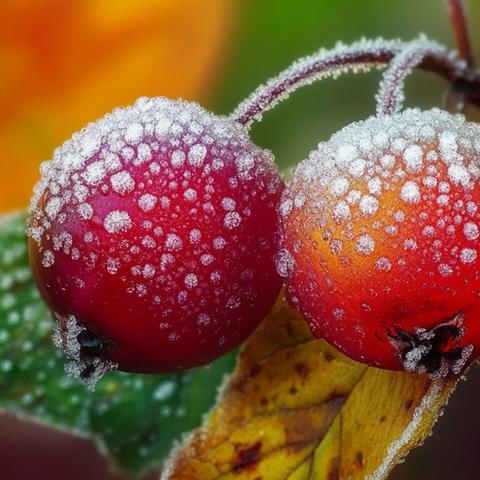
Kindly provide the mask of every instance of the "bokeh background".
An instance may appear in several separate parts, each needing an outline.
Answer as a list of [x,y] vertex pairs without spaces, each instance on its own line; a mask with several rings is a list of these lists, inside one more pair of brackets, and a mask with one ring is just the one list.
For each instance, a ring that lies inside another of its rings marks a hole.
[[[452,38],[442,0],[207,0],[0,0],[0,213],[22,208],[28,205],[32,187],[38,178],[38,167],[41,161],[50,158],[54,148],[87,123],[102,116],[116,106],[130,104],[138,97],[163,95],[195,100],[217,113],[228,113],[259,84],[284,68],[296,58],[310,53],[322,46],[332,46],[338,41],[351,42],[363,36],[411,39],[422,32],[452,47]],[[280,166],[286,170],[298,163],[320,141],[351,121],[364,118],[372,113],[379,73],[326,81],[302,90],[267,115],[251,132],[255,142],[274,151]],[[107,463],[91,443],[4,415],[0,417],[0,477],[4,480],[127,479],[109,470]],[[480,478],[480,458],[477,452],[480,429],[480,369],[473,366],[467,382],[462,383],[439,422],[433,436],[392,473],[391,479],[434,480],[452,479],[473,480]],[[438,105],[446,87],[444,81],[419,71],[409,79],[407,87],[408,104],[423,107]],[[474,45],[480,48],[480,1],[470,0],[470,20]],[[480,121],[479,113],[471,109],[468,116]],[[147,478],[156,478],[158,473],[152,472]]]

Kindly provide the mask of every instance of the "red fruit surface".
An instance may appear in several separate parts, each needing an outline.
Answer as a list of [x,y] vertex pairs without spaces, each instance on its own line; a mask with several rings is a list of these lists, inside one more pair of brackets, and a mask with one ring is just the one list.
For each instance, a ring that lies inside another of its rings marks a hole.
[[[29,227],[31,265],[42,294],[61,324],[62,343],[70,350],[82,347],[95,351],[95,337],[103,338],[110,347],[101,353],[123,370],[146,372],[170,371],[206,364],[236,346],[248,336],[268,312],[277,297],[281,282],[276,272],[273,258],[276,211],[283,185],[270,153],[255,146],[242,129],[227,118],[214,116],[196,104],[159,98],[142,98],[132,107],[117,109],[102,119],[89,125],[56,150],[53,160],[42,164],[42,177],[34,196]],[[89,328],[79,345],[74,342],[84,327]]]
[[415,109],[389,116],[374,117],[348,126],[323,143],[297,168],[283,195],[279,209],[281,241],[276,267],[285,280],[289,301],[303,313],[316,337],[324,338],[353,359],[386,369],[404,369],[439,376],[452,372],[457,373],[480,352],[480,271],[478,258],[480,227],[480,127],[441,110],[421,111]]

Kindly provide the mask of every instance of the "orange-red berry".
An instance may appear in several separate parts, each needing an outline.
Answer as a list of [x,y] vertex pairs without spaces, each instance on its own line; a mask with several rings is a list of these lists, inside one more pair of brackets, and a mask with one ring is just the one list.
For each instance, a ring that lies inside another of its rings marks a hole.
[[377,116],[348,126],[323,143],[297,168],[283,195],[279,209],[281,238],[277,261],[278,271],[285,279],[288,298],[304,315],[316,337],[324,338],[354,359],[383,368],[427,372],[434,376],[458,371],[480,351],[480,155],[480,126],[440,110],[422,111],[414,109],[389,116]]

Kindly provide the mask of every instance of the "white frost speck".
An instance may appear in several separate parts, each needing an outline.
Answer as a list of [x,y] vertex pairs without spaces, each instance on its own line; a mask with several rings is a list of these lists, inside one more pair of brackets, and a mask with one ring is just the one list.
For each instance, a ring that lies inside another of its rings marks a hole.
[[476,260],[477,256],[477,252],[475,249],[469,248],[463,248],[460,253],[460,260],[465,264],[472,263]]
[[115,210],[109,213],[106,217],[103,223],[105,230],[109,233],[116,233],[123,232],[129,230],[132,226],[132,222],[130,216],[128,212]]
[[43,253],[42,263],[43,267],[48,268],[52,267],[54,265],[55,261],[55,257],[53,252],[49,250],[45,250]]
[[206,156],[207,152],[206,147],[201,144],[197,144],[193,146],[189,149],[188,156],[188,160],[191,165],[198,167],[202,164]]
[[345,194],[348,190],[349,186],[349,182],[346,178],[342,177],[341,178],[337,178],[333,181],[330,189],[332,193],[336,196],[341,196]]
[[237,228],[240,224],[242,220],[241,216],[236,212],[229,212],[225,215],[224,220],[224,227],[228,229],[232,229]]
[[442,263],[438,265],[438,271],[443,277],[447,277],[451,275],[452,275],[453,271],[452,267],[450,265],[443,263]]
[[379,203],[378,204],[378,200],[374,198],[375,197],[368,195],[364,195],[360,201],[360,202],[359,206],[363,214],[368,217],[373,215],[377,212]]
[[235,210],[236,206],[236,204],[235,200],[229,197],[224,197],[221,202],[222,208],[226,211],[230,212]]
[[183,165],[185,161],[186,157],[185,153],[183,151],[179,150],[175,150],[171,155],[171,165],[174,167],[179,167]]
[[369,255],[373,252],[375,247],[375,243],[373,239],[368,235],[362,235],[357,239],[356,244],[356,250],[361,254],[365,255]]
[[192,189],[193,188],[189,188],[184,192],[183,196],[186,201],[190,202],[194,202],[197,198],[197,194],[196,190]]
[[405,150],[403,154],[403,159],[405,163],[406,169],[409,172],[418,172],[422,169],[423,165],[423,152],[421,148],[417,145],[409,145]]
[[466,169],[462,165],[454,164],[449,166],[448,173],[449,177],[453,183],[460,184],[465,187],[468,187],[470,183],[470,175]]
[[198,279],[196,275],[192,273],[190,273],[185,276],[184,283],[187,288],[192,288],[198,285]]
[[121,195],[125,195],[131,192],[135,187],[135,182],[127,171],[122,171],[113,175],[110,179],[112,187],[114,191]]
[[151,194],[144,194],[139,198],[138,202],[139,208],[145,212],[148,212],[152,211],[155,207],[157,202],[157,197]]
[[466,222],[463,228],[463,232],[465,236],[468,240],[473,241],[478,239],[480,234],[478,226],[475,223],[471,222]]
[[171,233],[167,235],[165,242],[165,247],[170,250],[173,251],[178,251],[182,249],[183,245],[181,238],[177,235],[173,233]]
[[287,249],[281,249],[278,253],[276,257],[276,267],[277,271],[280,276],[285,278],[289,276],[292,272],[294,268],[294,258]]
[[400,195],[403,201],[407,202],[405,203],[415,204],[419,202],[421,197],[420,192],[418,186],[414,181],[408,181],[402,186],[401,190]]

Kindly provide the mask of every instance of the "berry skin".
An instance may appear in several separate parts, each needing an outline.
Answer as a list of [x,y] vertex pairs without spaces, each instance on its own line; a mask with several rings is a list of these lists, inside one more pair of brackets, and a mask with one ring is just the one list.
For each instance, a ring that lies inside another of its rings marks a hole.
[[143,372],[171,371],[206,364],[241,343],[254,329],[268,312],[277,297],[281,284],[274,265],[276,209],[284,185],[269,153],[254,145],[240,126],[226,118],[214,116],[196,104],[159,98],[142,98],[132,107],[117,109],[102,119],[89,125],[56,150],[53,160],[42,164],[42,177],[33,199],[29,228],[31,264],[41,292],[60,324],[56,339],[78,363],[76,376],[89,377],[102,368],[97,361],[99,356],[105,360],[104,369],[110,369],[114,361],[121,370]]
[[278,272],[284,277],[289,302],[303,313],[316,337],[325,339],[353,359],[378,367],[429,373],[433,377],[458,372],[480,352],[480,270],[479,266],[480,210],[480,127],[441,110],[421,111],[415,109],[388,116],[377,116],[348,126],[323,143],[296,170],[279,203],[281,244],[276,259]]

